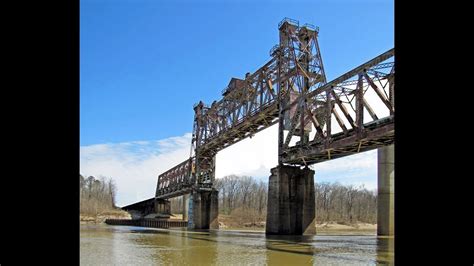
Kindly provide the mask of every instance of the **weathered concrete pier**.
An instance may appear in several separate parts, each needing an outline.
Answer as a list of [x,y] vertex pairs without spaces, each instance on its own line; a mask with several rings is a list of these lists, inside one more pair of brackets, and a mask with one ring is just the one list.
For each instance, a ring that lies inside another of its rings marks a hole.
[[393,236],[395,231],[394,224],[394,199],[395,195],[394,186],[395,179],[394,160],[394,144],[389,146],[383,147],[378,149],[378,167],[377,171],[378,175],[378,190],[377,233],[378,235],[387,236]]
[[188,229],[219,229],[218,219],[218,191],[214,189],[212,191],[206,192],[196,192],[191,194],[191,198],[189,201],[189,216]]
[[300,169],[300,167],[283,166],[279,166],[271,169],[272,174],[269,181],[266,232],[268,234],[306,235],[311,234],[315,234],[315,201],[314,178],[314,171],[308,168]]

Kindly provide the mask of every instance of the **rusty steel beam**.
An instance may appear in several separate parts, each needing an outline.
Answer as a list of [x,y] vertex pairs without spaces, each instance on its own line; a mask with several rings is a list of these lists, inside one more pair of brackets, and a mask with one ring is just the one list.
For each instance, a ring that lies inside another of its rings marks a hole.
[[[347,136],[341,134],[332,140],[330,144],[326,146],[319,143],[312,142],[304,148],[297,147],[293,147],[284,152],[283,163],[300,165],[304,160],[308,165],[342,157],[365,151],[375,149],[386,145],[390,145],[394,143],[394,118],[390,117],[378,125],[364,129],[363,132],[359,133],[355,130],[350,130]],[[331,153],[330,157],[328,157],[328,151]]]
[[192,173],[193,172],[194,158],[190,158],[158,176],[157,186],[156,190],[155,197],[159,198],[163,198],[164,195],[175,193],[179,193],[181,191],[190,189],[194,183],[194,177]]
[[[352,77],[369,69],[373,67],[378,69],[384,67],[382,66],[388,67],[392,67],[394,70],[394,63],[387,63],[378,65],[379,63],[391,58],[394,56],[394,48],[389,50],[378,56],[355,68],[338,77],[313,91],[309,93],[305,97],[306,99],[314,97],[319,94],[320,94],[324,91],[328,91],[333,89],[333,87],[340,86],[345,82],[346,82]],[[289,109],[298,102],[295,99],[295,102],[284,108],[283,112]],[[357,79],[356,81],[350,81],[357,83]]]
[[[322,133],[319,123],[312,121],[314,127],[317,131],[313,141],[306,143],[299,138],[292,147],[288,145],[294,137],[291,130],[297,126],[304,127],[299,121],[287,120],[290,125],[290,131],[280,151],[280,162],[295,165],[306,165],[340,157],[378,147],[382,142],[385,146],[393,142],[394,107],[386,96],[389,88],[389,94],[394,95],[394,63],[384,63],[393,57],[393,50],[389,51],[348,72],[343,75],[305,95],[301,95],[290,104],[284,107],[287,111],[291,110],[291,105],[298,106],[300,102],[311,102],[326,101],[327,108],[320,108],[321,115],[329,122],[333,116],[343,132],[332,135],[330,125],[326,123],[325,138],[316,137]],[[372,108],[365,93],[369,88],[374,90],[379,99],[383,102],[384,106],[376,110]],[[335,109],[331,107],[333,102],[339,107],[351,128],[347,129],[346,125]],[[313,110],[305,110],[301,117],[313,117]],[[368,111],[371,120],[364,124],[364,109]],[[353,80],[355,77],[357,82],[348,84],[348,80]],[[347,105],[351,107],[353,113],[348,112]],[[347,103],[342,101],[341,97],[347,99]],[[382,86],[377,86],[375,80]]]

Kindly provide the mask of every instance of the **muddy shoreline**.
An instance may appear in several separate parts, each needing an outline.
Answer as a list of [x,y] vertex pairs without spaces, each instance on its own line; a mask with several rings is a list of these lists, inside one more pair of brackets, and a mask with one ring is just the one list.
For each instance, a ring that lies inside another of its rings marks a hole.
[[108,211],[95,214],[90,214],[80,213],[79,217],[80,221],[80,224],[97,224],[104,223],[106,219],[131,219],[131,217],[129,213],[121,210],[111,210],[113,211]]
[[[316,224],[316,230],[317,234],[330,235],[374,235],[377,231],[377,224],[360,223],[348,224],[343,224],[335,222],[326,223]],[[246,223],[240,224],[235,222],[231,217],[224,215],[219,215],[219,230],[230,231],[265,232],[265,222],[263,221],[252,223]],[[115,210],[96,214],[80,214],[80,224],[99,224],[104,223],[106,219],[131,219],[130,213],[120,210]],[[182,218],[181,214],[173,214],[170,218],[173,220],[181,220]]]

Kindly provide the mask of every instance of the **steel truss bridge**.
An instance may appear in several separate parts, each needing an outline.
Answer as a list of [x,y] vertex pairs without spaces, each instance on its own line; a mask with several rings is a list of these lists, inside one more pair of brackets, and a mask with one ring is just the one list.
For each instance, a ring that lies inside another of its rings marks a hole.
[[309,24],[299,25],[298,21],[286,18],[279,25],[279,43],[270,50],[271,59],[253,73],[247,73],[244,79],[232,78],[227,86],[222,92],[222,98],[207,106],[201,101],[194,106],[195,111],[192,142],[192,153],[190,158],[158,176],[155,199],[165,199],[175,197],[197,191],[211,191],[215,175],[215,157],[217,152],[264,129],[278,123],[278,161],[280,165],[305,166],[373,149],[394,143],[394,119],[395,65],[393,48],[358,66],[327,83],[318,41],[319,28]]

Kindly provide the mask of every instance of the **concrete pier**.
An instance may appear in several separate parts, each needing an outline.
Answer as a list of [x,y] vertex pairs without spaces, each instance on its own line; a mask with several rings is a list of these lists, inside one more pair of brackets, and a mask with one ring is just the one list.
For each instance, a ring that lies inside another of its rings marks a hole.
[[171,208],[170,201],[168,200],[159,199],[155,200],[155,213],[161,214],[165,214],[167,215],[171,214]]
[[[155,201],[155,213],[152,215],[150,216],[157,218],[169,218],[171,214],[171,205],[169,200],[157,199]],[[145,216],[145,218],[147,217],[149,216]]]
[[394,144],[389,146],[383,147],[378,149],[378,189],[377,224],[377,234],[380,236],[394,236],[394,195],[395,197],[394,184],[395,173],[394,166]]
[[188,219],[189,203],[189,194],[185,194],[182,199],[183,203],[182,202],[183,206],[183,212],[182,219],[185,221],[189,220]]
[[189,229],[219,229],[218,218],[218,190],[213,190],[208,192],[207,191],[201,192],[193,192],[189,201],[188,226]]
[[287,235],[310,235],[316,233],[315,224],[315,201],[314,178],[314,171],[308,168],[300,169],[299,167],[285,166],[277,166],[271,170],[271,175],[269,181],[267,211],[266,234]]

